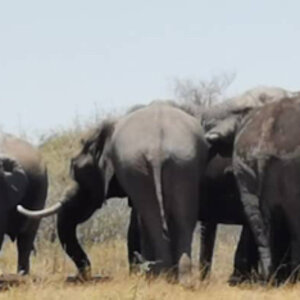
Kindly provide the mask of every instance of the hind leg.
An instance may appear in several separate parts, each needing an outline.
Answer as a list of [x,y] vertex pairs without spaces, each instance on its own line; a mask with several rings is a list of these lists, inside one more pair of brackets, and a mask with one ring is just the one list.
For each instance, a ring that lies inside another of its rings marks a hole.
[[132,208],[129,227],[128,232],[127,240],[128,252],[128,257],[130,268],[130,272],[138,271],[137,265],[145,262],[146,261],[151,262],[155,260],[154,252],[149,235],[146,228],[141,221],[137,214],[136,209]]
[[122,176],[127,179],[120,180],[130,198],[133,206],[140,218],[140,223],[142,246],[142,254],[146,256],[149,260],[152,256],[155,263],[151,264],[150,273],[157,274],[169,270],[172,264],[171,263],[170,242],[163,230],[163,226],[158,201],[156,197],[155,189],[151,177],[143,174],[132,172],[128,172]]
[[177,170],[173,170],[170,168],[168,173],[164,177],[165,182],[167,182],[166,187],[166,204],[169,222],[168,222],[172,246],[173,260],[178,269],[178,278],[181,283],[188,284],[191,273],[192,266],[191,255],[191,250],[193,234],[198,217],[198,205],[199,201],[198,190],[198,183],[197,172],[193,172],[193,169],[185,168]]

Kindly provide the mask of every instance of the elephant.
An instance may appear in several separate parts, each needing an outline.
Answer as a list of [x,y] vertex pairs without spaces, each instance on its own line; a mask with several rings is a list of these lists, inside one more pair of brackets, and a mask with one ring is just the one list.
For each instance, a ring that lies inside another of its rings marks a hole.
[[[224,158],[218,155],[208,162],[201,188],[202,196],[199,202],[199,210],[198,219],[201,223],[200,266],[201,281],[206,279],[210,273],[215,240],[216,234],[217,224],[229,224],[242,225],[243,227],[237,249],[235,255],[234,266],[234,270],[229,279],[229,284],[234,285],[252,279],[251,275],[251,271],[258,271],[258,255],[253,238],[252,233],[248,227],[234,176],[231,168],[232,164],[231,158]],[[132,208],[128,233],[128,259],[131,270],[134,270],[134,266],[141,261],[134,254],[141,252],[140,233],[138,229],[138,217],[136,211]]]
[[236,131],[245,116],[255,108],[264,106],[266,104],[278,101],[285,97],[291,98],[300,94],[299,92],[293,92],[277,87],[260,86],[249,90],[240,95],[201,111],[200,116],[203,127],[205,131],[205,136],[208,142],[212,145],[216,152],[226,157],[231,157],[233,152],[233,147]]
[[46,167],[41,158],[39,151],[27,142],[23,140],[6,133],[0,133],[0,193],[1,197],[0,220],[0,250],[3,243],[4,235],[7,234],[12,240],[17,242],[18,257],[17,272],[22,275],[28,274],[30,270],[30,254],[34,247],[34,241],[39,225],[39,220],[31,220],[19,214],[16,209],[16,205],[20,204],[31,209],[42,209],[45,204],[47,194],[48,182]]
[[267,281],[273,278],[275,283],[280,283],[289,278],[293,283],[299,278],[300,256],[300,203],[299,199],[300,191],[299,187],[300,171],[300,154],[299,150],[300,142],[300,96],[292,98],[285,98],[278,102],[272,103],[251,112],[238,129],[235,140],[233,156],[233,169],[238,185],[246,216],[254,236],[258,249],[261,265],[263,280]]
[[[267,104],[279,101],[283,98],[292,98],[300,95],[300,92],[293,92],[277,87],[272,87],[262,86],[251,89],[236,97],[227,100],[219,104],[206,108],[198,107],[194,105],[182,105],[181,108],[196,117],[200,120],[205,132],[205,137],[210,145],[210,159],[213,159],[218,153],[223,157],[232,157],[234,149],[234,145],[237,132],[241,125],[250,113],[258,107],[262,107]],[[239,273],[236,270],[243,270],[241,275],[248,273],[251,268],[257,269],[257,249],[252,243],[253,235],[248,226],[244,226],[243,230],[235,258],[235,270],[231,277],[230,281],[236,282],[235,277],[241,277],[234,275]],[[203,235],[203,245],[211,248],[210,251],[203,250],[202,253],[212,253],[212,247],[214,239],[214,225],[211,224],[204,232],[209,232]],[[226,208],[242,206],[237,203],[233,206],[229,205],[224,205],[220,211],[226,212]],[[211,259],[208,259],[209,255],[206,255],[206,260],[209,262],[204,270],[204,278],[209,268]],[[202,203],[209,211],[209,205]],[[247,250],[251,249],[247,255]],[[203,215],[209,215],[207,212]],[[202,207],[202,212],[205,211]],[[209,203],[215,203],[212,201]]]
[[[293,142],[297,143],[293,129],[297,123],[297,105],[300,92],[290,92],[277,88],[266,88],[262,92],[258,89],[259,93],[253,99],[252,105],[242,105],[244,101],[243,96],[226,101],[215,108],[213,107],[202,115],[202,120],[206,131],[205,135],[215,152],[225,156],[233,156],[233,171],[237,181],[241,199],[248,223],[255,239],[259,255],[262,277],[263,281],[268,281],[272,275],[276,282],[282,282],[291,274],[294,279],[297,274],[295,267],[297,263],[296,251],[292,250],[297,240],[290,237],[292,229],[283,223],[293,222],[295,217],[288,213],[284,218],[287,208],[279,195],[275,195],[275,191],[282,193],[285,187],[274,179],[279,174],[279,170],[285,164],[292,162],[284,159],[282,153],[291,151],[283,148]],[[291,126],[291,132],[286,132],[285,136],[281,128],[287,128],[287,124]],[[285,189],[284,194],[287,200],[293,198]],[[287,107],[295,107],[294,116]],[[280,146],[277,141],[286,137],[286,143],[282,141]],[[296,178],[295,170],[291,180],[292,183]],[[281,147],[282,152],[279,156],[277,149]],[[291,120],[287,120],[289,113]],[[271,175],[270,169],[275,171]],[[236,103],[241,103],[240,108]],[[271,188],[274,184],[273,193]]]
[[130,199],[133,207],[137,211],[139,229],[141,233],[141,252],[146,260],[154,262],[151,266],[151,271],[155,274],[165,271],[173,270],[180,281],[185,281],[191,270],[191,244],[194,228],[198,218],[198,205],[201,194],[199,187],[205,171],[208,158],[208,144],[204,138],[204,133],[199,121],[171,103],[157,101],[145,107],[138,107],[124,116],[116,120],[105,120],[90,138],[83,145],[80,154],[71,160],[71,167],[74,179],[77,184],[66,195],[64,199],[51,208],[37,212],[31,212],[19,206],[19,211],[29,216],[41,217],[58,212],[58,234],[62,245],[77,267],[79,274],[82,278],[90,278],[91,264],[85,253],[79,244],[76,235],[76,228],[78,224],[88,219],[96,209],[100,208],[103,202],[107,198],[111,179],[115,177],[122,188]]

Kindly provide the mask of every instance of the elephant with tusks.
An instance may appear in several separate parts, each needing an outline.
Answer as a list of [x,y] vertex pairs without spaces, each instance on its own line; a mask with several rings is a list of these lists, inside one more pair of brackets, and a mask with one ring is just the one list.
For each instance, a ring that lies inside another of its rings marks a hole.
[[141,254],[148,261],[154,262],[150,265],[151,273],[157,274],[163,271],[173,271],[181,282],[185,282],[191,272],[191,245],[193,233],[198,217],[199,200],[201,196],[200,185],[204,175],[208,158],[208,145],[204,137],[204,133],[198,120],[169,102],[156,102],[144,107],[138,107],[117,120],[107,120],[103,122],[83,145],[79,154],[71,160],[71,170],[76,184],[74,188],[66,194],[65,198],[53,207],[45,210],[33,212],[19,206],[19,211],[27,216],[39,218],[58,212],[58,233],[62,246],[77,266],[80,276],[87,279],[90,277],[90,262],[82,248],[79,244],[76,235],[76,226],[87,219],[101,206],[108,195],[112,196],[111,187],[116,182],[130,199],[132,205],[138,216],[138,226],[141,233]]
[[31,209],[42,209],[45,204],[47,194],[48,182],[46,167],[42,160],[38,150],[25,141],[8,134],[2,133],[0,135],[0,222],[0,249],[6,233],[12,240],[16,240],[18,253],[18,264],[17,269],[18,273],[24,275],[29,273],[30,265],[29,260],[31,251],[34,249],[34,241],[39,225],[39,220],[29,219],[18,213],[16,209],[17,205],[25,206]]

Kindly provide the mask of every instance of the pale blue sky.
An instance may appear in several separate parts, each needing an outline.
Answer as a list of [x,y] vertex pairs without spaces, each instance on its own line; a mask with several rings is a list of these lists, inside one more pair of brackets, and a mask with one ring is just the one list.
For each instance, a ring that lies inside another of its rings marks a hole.
[[0,5],[0,126],[7,131],[17,133],[23,131],[33,134],[39,133],[62,126],[67,127],[71,125],[76,115],[83,120],[93,117],[96,110],[102,111],[121,110],[135,103],[146,103],[154,99],[172,97],[172,82],[174,78],[206,79],[224,72],[236,73],[236,78],[228,93],[241,92],[258,84],[275,85],[294,90],[300,89],[300,20],[299,16],[300,4],[298,0],[277,1],[273,0],[197,0],[193,1],[165,0],[126,0],[95,1],[57,0],[46,1],[38,0],[2,0]]

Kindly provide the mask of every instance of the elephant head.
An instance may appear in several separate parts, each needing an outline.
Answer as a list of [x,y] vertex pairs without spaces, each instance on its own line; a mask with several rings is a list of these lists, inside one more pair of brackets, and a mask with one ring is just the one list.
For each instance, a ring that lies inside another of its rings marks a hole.
[[[49,208],[38,211],[34,211],[28,210],[19,205],[17,210],[28,217],[39,218],[58,213],[57,225],[58,235],[61,243],[66,252],[72,259],[76,265],[81,278],[86,279],[90,279],[90,263],[86,254],[80,245],[77,238],[76,231],[77,225],[87,220],[97,209],[101,207],[105,199],[110,195],[109,191],[110,183],[115,182],[114,175],[113,166],[110,159],[110,142],[114,127],[114,120],[105,120],[87,140],[82,143],[82,147],[78,155],[71,159],[71,174],[75,182],[75,186],[68,190],[63,199],[53,206]],[[119,196],[119,191],[115,191],[115,196]],[[113,184],[114,188],[118,185]]]
[[274,87],[258,87],[247,91],[241,95],[230,99],[220,104],[213,106],[202,113],[202,123],[206,133],[205,136],[208,141],[212,146],[213,152],[217,152],[224,156],[231,156],[232,152],[235,135],[241,123],[249,113],[251,111],[256,108],[272,102],[278,101],[283,98],[295,96],[297,93],[287,91],[283,89]]
[[14,208],[19,203],[20,203],[24,196],[28,185],[28,178],[22,166],[14,159],[3,155],[0,159],[0,203],[1,214],[6,214],[10,210]]
[[[36,211],[31,211],[26,209],[20,205],[17,208],[19,212],[29,217],[36,218],[42,218],[59,212],[68,203],[73,201],[73,198],[84,197],[87,202],[100,209],[108,193],[109,194],[115,194],[109,191],[110,184],[113,180],[114,173],[112,164],[110,158],[109,150],[110,146],[110,139],[114,129],[114,121],[109,119],[102,122],[98,128],[89,136],[89,138],[81,142],[82,146],[80,151],[76,156],[71,159],[70,170],[71,177],[74,179],[75,186],[73,185],[69,191],[67,191],[63,199],[51,207]],[[121,191],[115,191],[116,194],[121,194]]]
[[99,204],[101,206],[108,193],[108,188],[114,173],[112,164],[110,158],[110,140],[114,127],[114,123],[111,119],[101,123],[101,127],[96,130],[86,141],[82,141],[82,148],[79,154],[71,160],[71,174],[73,178],[78,184],[80,188],[86,190],[96,201],[100,201]]

